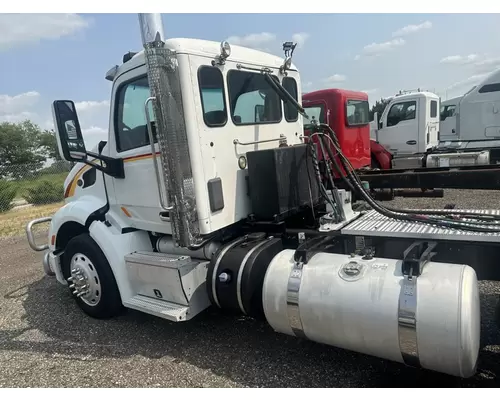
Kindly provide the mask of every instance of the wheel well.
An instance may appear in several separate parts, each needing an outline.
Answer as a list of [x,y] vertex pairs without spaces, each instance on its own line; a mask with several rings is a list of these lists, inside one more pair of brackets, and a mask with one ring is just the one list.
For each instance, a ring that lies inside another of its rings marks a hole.
[[375,164],[376,169],[377,168],[382,169],[382,167],[376,156],[373,154],[371,154],[371,163],[373,168]]
[[72,221],[68,221],[70,222],[66,222],[59,228],[56,239],[56,249],[64,249],[70,240],[75,237],[83,233],[87,233],[88,229],[84,226],[79,223]]

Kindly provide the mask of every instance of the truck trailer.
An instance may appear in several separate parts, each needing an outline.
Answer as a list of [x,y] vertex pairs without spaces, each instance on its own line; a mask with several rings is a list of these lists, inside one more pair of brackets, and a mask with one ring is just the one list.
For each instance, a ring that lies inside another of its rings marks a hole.
[[[303,135],[303,118],[311,119],[301,104],[300,74],[289,53],[283,58],[243,47],[195,39],[165,39],[160,14],[139,14],[144,50],[125,56],[123,64],[113,67],[105,76],[112,81],[109,136],[92,151],[86,149],[73,101],[56,99],[52,106],[60,155],[66,160],[77,162],[65,181],[65,204],[54,215],[32,221],[26,227],[28,241],[34,250],[43,251],[43,270],[67,288],[82,311],[94,318],[111,318],[127,307],[178,323],[193,319],[209,307],[264,320],[277,332],[351,350],[400,363],[466,378],[476,373],[480,344],[479,279],[498,279],[500,228],[498,211],[391,209],[373,200],[338,145],[334,130],[326,124],[316,123],[309,140]],[[348,189],[326,184],[335,180],[328,169],[324,178],[317,167],[320,148]],[[32,226],[50,221],[47,243],[36,244]],[[352,192],[364,198],[372,209],[361,212],[352,211]]]

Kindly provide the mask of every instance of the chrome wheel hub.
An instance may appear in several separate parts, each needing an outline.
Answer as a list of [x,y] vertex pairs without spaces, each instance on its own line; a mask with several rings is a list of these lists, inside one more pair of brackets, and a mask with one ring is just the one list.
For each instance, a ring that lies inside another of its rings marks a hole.
[[96,270],[93,264],[89,258],[83,254],[78,253],[73,256],[70,265],[70,271],[71,275],[68,279],[70,289],[72,289],[72,293],[82,300],[85,303],[90,306],[95,306],[99,303],[101,296],[101,290],[100,279]]

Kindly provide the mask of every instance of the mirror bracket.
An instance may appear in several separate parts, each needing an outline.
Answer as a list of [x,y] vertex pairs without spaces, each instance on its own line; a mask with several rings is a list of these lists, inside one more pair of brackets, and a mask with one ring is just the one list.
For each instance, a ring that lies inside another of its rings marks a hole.
[[98,170],[112,177],[121,179],[125,179],[124,167],[124,163],[122,158],[114,158],[91,152],[87,152],[86,155],[92,157],[96,160],[102,161],[98,163],[88,160],[87,158],[81,161],[86,164],[94,167]]

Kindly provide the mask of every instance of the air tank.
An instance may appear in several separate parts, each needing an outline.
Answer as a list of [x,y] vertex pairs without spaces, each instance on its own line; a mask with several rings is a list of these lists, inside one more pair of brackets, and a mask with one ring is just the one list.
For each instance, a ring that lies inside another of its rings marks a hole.
[[283,250],[273,258],[266,273],[263,286],[263,302],[265,317],[275,331],[329,345],[447,374],[466,378],[475,374],[480,344],[480,311],[479,292],[476,273],[470,266],[427,261],[420,276],[402,276],[402,260],[379,258],[365,259],[348,255],[327,253],[316,253],[303,265],[294,262],[294,250]]

